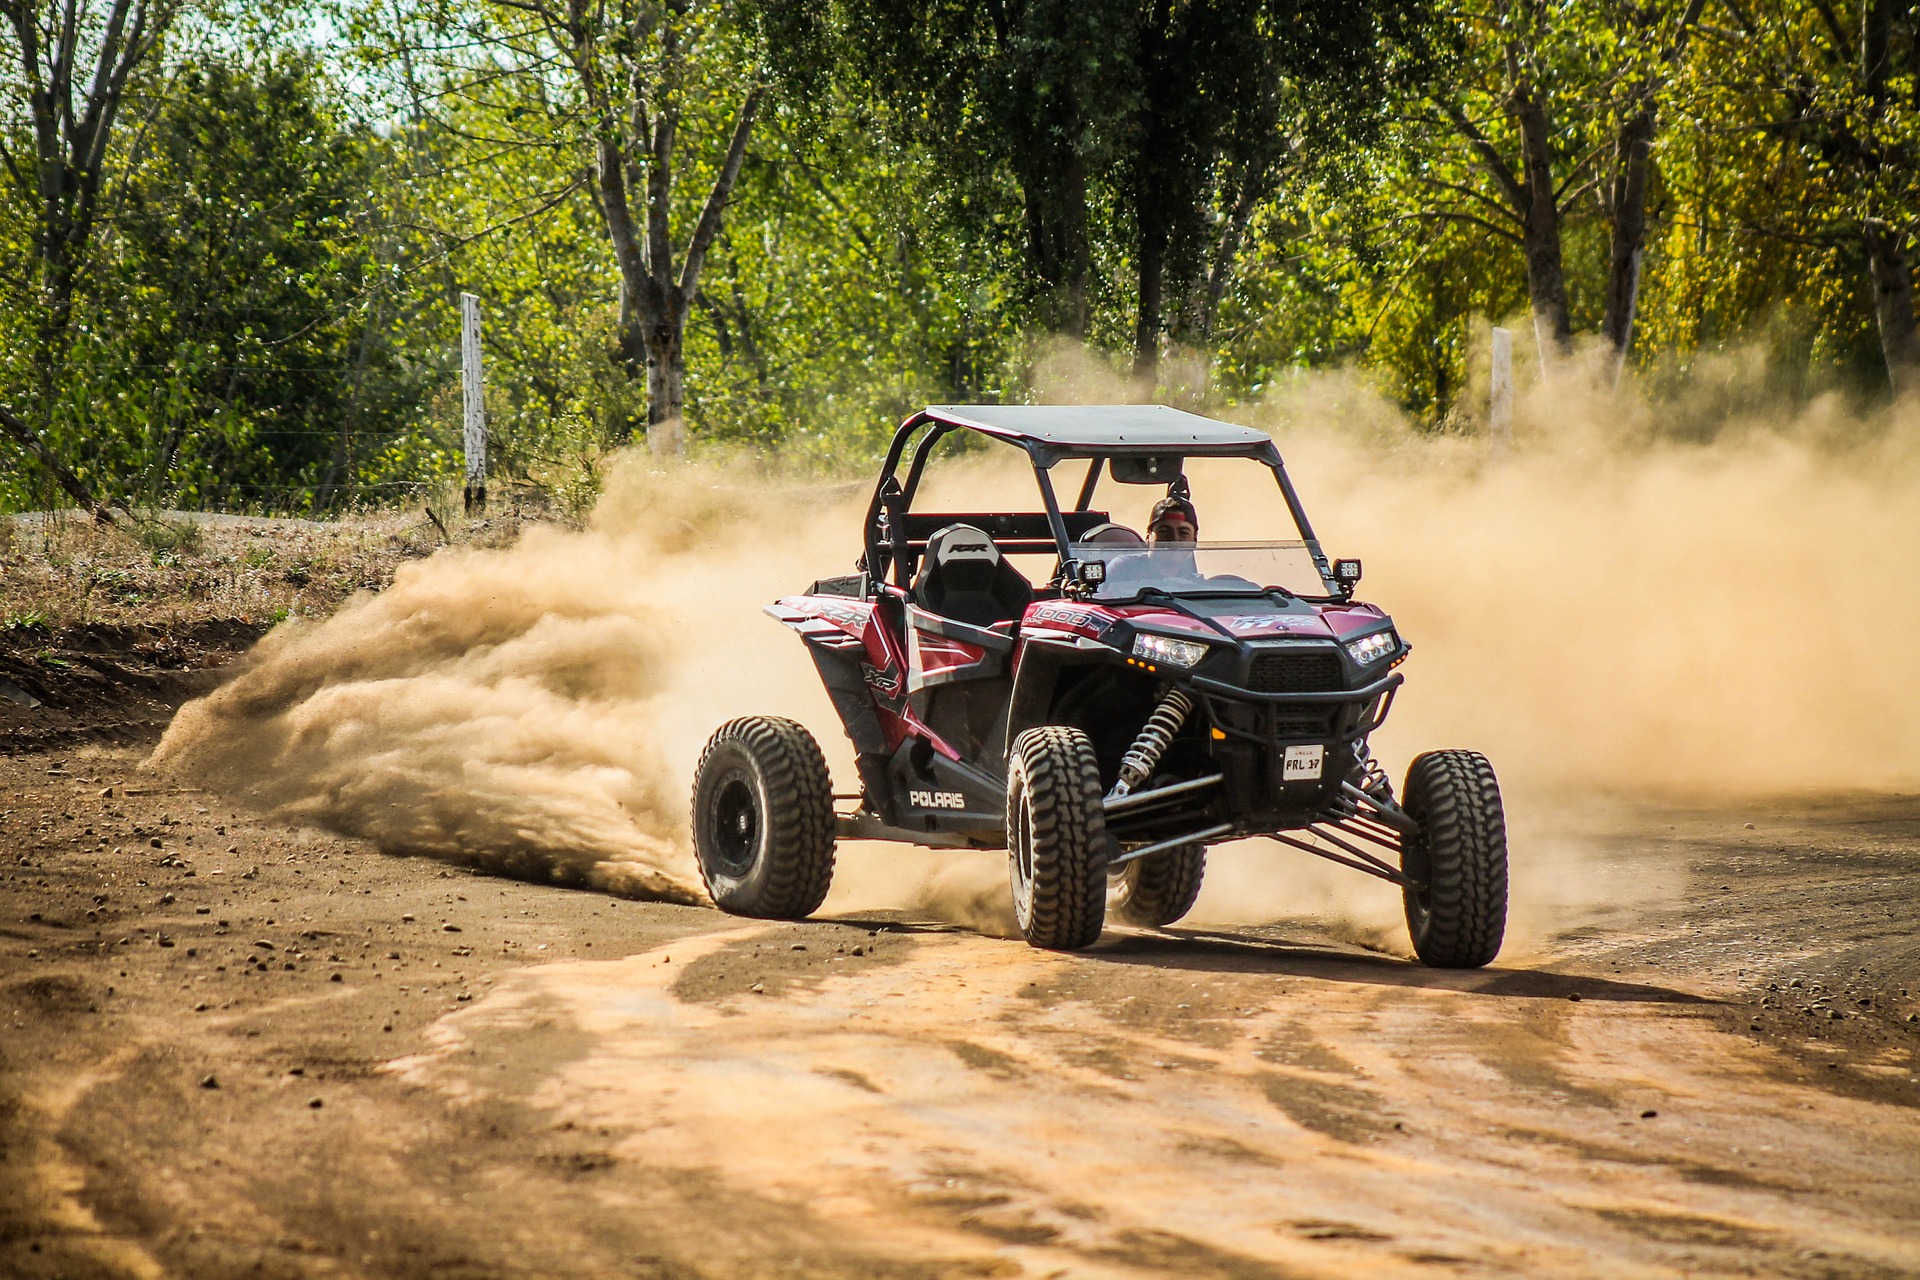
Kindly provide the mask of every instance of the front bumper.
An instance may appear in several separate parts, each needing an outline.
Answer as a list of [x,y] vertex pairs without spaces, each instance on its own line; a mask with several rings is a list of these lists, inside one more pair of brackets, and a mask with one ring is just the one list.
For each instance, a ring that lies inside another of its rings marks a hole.
[[[1294,829],[1315,820],[1354,770],[1356,745],[1384,722],[1403,675],[1389,671],[1351,689],[1263,692],[1211,676],[1194,674],[1184,681],[1199,703],[1192,720],[1205,737],[1204,745],[1190,738],[1181,772],[1220,779],[1184,800],[1109,819],[1117,837],[1131,843],[1207,826],[1228,825],[1233,836]],[[1310,777],[1286,768],[1288,748],[1319,749],[1318,769]]]
[[[1193,682],[1211,726],[1212,756],[1223,779],[1218,800],[1219,817],[1245,832],[1301,826],[1320,810],[1353,770],[1355,745],[1382,724],[1404,676],[1389,673],[1354,690],[1260,693],[1200,677]],[[1321,748],[1320,767],[1311,778],[1286,771],[1287,748]]]

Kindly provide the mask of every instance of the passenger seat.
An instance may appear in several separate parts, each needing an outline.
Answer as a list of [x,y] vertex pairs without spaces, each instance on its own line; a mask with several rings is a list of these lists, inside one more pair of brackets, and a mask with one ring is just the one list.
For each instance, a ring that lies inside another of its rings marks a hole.
[[973,626],[986,627],[1021,617],[1034,596],[1030,582],[1007,562],[988,533],[964,523],[944,526],[929,539],[911,594],[915,603],[927,611]]

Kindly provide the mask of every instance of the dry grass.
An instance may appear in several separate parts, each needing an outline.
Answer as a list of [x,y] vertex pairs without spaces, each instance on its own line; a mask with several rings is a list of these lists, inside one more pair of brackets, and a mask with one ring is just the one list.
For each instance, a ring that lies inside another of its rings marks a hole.
[[[212,619],[232,619],[264,628],[291,616],[326,615],[357,590],[383,590],[402,561],[427,555],[443,542],[441,531],[421,513],[381,513],[325,522],[153,514],[107,527],[67,514],[0,519],[0,643],[32,633],[55,634],[92,623],[169,630]],[[452,530],[457,541],[490,541],[509,532],[482,522]]]

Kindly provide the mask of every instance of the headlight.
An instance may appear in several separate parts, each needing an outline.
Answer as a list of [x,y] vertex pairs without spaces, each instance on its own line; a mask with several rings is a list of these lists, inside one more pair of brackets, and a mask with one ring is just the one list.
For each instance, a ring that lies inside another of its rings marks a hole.
[[1361,667],[1368,666],[1394,652],[1398,647],[1397,635],[1391,630],[1374,633],[1356,641],[1346,644],[1345,649]]
[[1208,646],[1203,643],[1150,634],[1138,634],[1134,642],[1132,651],[1135,656],[1155,663],[1182,668],[1192,667],[1206,656]]

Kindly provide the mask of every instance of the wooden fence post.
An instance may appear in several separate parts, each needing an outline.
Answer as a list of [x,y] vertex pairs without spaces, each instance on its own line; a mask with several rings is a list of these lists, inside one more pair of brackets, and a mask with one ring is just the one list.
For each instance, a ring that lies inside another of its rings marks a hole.
[[476,295],[464,292],[460,295],[464,409],[465,510],[470,515],[484,512],[486,503],[486,437],[481,348],[481,328],[479,299]]

